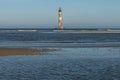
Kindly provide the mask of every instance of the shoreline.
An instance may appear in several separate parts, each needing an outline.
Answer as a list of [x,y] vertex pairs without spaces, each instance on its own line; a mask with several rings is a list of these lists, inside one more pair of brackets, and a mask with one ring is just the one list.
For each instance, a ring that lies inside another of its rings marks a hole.
[[84,29],[80,28],[71,28],[59,30],[54,28],[44,28],[46,29],[42,28],[44,29],[40,28],[1,28],[0,31],[0,33],[4,33],[15,32],[33,32],[48,33],[68,33],[69,34],[70,33],[79,34],[77,33],[82,34],[96,34],[94,33],[101,34],[112,34],[112,33],[116,34],[120,34],[120,28],[116,29],[118,28],[87,28],[89,29],[85,28],[87,29],[82,28]]
[[41,49],[43,48],[39,49],[25,48],[0,48],[0,56],[5,56],[18,55],[40,55],[48,52],[55,51],[55,49],[46,49],[48,48]]

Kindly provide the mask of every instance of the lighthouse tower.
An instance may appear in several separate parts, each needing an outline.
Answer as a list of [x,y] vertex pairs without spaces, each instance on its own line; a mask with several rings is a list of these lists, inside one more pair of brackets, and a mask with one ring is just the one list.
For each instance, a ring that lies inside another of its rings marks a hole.
[[62,22],[62,10],[63,9],[59,8],[58,13],[58,29],[61,30],[63,29]]

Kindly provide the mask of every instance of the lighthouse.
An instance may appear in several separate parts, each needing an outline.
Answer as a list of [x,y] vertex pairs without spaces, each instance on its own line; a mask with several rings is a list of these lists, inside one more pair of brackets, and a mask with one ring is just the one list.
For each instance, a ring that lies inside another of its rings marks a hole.
[[62,19],[62,10],[63,9],[59,8],[58,13],[58,28],[59,30],[63,30]]

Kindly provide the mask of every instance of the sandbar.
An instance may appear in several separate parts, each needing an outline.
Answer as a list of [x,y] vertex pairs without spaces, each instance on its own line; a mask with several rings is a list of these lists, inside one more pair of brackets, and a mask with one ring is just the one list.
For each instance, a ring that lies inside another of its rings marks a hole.
[[47,52],[54,51],[54,49],[37,49],[23,48],[0,48],[0,56],[4,56],[17,55],[33,55],[42,54]]

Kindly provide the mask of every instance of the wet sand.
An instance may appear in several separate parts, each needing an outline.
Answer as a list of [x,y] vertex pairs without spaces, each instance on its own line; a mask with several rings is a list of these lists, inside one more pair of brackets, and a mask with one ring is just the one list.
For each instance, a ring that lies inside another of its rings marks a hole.
[[4,56],[15,55],[33,55],[42,54],[46,52],[53,51],[55,50],[53,49],[37,49],[23,48],[0,48],[0,56]]

